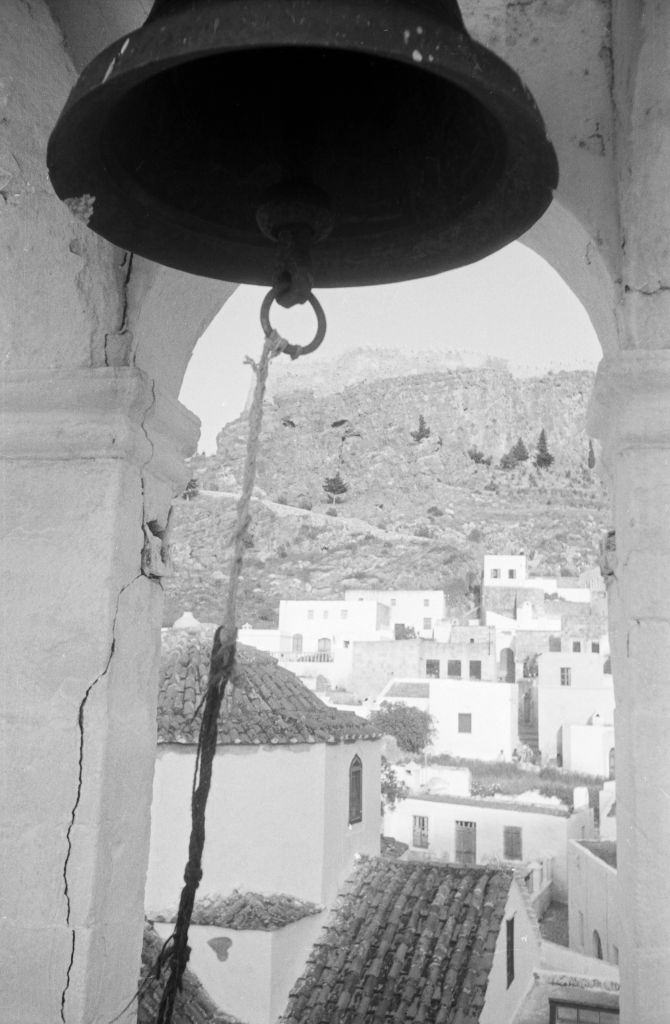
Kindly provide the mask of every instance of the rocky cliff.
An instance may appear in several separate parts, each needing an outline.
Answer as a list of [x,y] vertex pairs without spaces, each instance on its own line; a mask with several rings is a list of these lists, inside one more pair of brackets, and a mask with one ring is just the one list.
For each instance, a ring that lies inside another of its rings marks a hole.
[[[484,551],[526,551],[535,572],[573,575],[595,561],[599,536],[609,522],[608,504],[596,467],[591,466],[584,418],[594,376],[584,371],[553,373],[543,377],[520,379],[501,366],[462,367],[452,352],[443,356],[443,369],[396,374],[396,369],[415,368],[405,354],[365,351],[330,366],[277,373],[266,410],[262,448],[259,458],[254,524],[244,572],[241,617],[260,625],[271,621],[279,597],[338,596],[345,586],[443,587],[456,614],[468,611]],[[193,472],[201,491],[194,501],[180,503],[176,540],[177,574],[168,587],[168,617],[187,605],[201,618],[217,620],[225,568],[225,542],[240,481],[246,441],[246,419],[242,417],[221,429],[216,456],[193,459]],[[533,465],[540,431],[544,429],[553,463],[546,469]],[[521,437],[530,455],[505,470],[499,462]],[[324,480],[338,474],[348,489],[337,498],[323,490]]]

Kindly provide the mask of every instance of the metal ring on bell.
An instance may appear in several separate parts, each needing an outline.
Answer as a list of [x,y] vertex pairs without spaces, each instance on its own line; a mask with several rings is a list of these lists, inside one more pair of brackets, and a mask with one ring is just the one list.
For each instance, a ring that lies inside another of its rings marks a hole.
[[[309,344],[302,346],[290,344],[283,350],[293,359],[314,352],[321,344],[324,339],[327,325],[324,310],[314,294],[310,294],[307,300],[315,313],[317,321],[317,328],[314,338]],[[271,288],[262,302],[260,313],[261,326],[266,337],[274,331],[270,319],[270,309],[277,296],[277,289]]]

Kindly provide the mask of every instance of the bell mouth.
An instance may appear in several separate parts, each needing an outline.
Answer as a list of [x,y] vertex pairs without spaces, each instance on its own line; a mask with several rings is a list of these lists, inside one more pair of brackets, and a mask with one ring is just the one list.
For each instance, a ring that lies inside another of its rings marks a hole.
[[[164,264],[201,275],[244,283],[270,285],[274,268],[275,246],[258,228],[258,212],[268,194],[299,181],[325,195],[333,226],[312,252],[315,287],[385,283],[436,273],[485,257],[529,228],[549,203],[556,180],[555,159],[536,109],[511,70],[466,37],[443,28],[453,47],[459,39],[460,62],[445,68],[445,55],[415,34],[414,47],[397,55],[329,45],[249,46],[177,60],[146,62],[71,99],[50,141],[49,164],[55,189],[64,198],[86,194],[94,197],[91,227],[116,244]],[[473,59],[463,59],[463,38],[477,58],[480,73],[483,52],[494,70],[506,69],[494,88],[466,73]]]

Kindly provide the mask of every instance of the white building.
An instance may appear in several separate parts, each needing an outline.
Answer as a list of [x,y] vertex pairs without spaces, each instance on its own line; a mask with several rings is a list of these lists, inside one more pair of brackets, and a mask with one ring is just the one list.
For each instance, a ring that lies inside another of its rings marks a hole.
[[446,606],[444,592],[437,590],[369,590],[347,589],[344,597],[348,601],[362,602],[370,599],[389,607],[390,623],[393,635],[401,638],[403,631],[401,627],[414,631],[415,635],[427,639],[434,639],[436,624],[444,621],[446,614]]
[[615,841],[572,841],[568,844],[569,918],[569,945],[573,949],[616,965],[619,961],[621,926],[617,903],[617,854]]
[[557,758],[563,763],[567,753],[573,764],[584,761],[601,766],[603,770],[598,774],[610,775],[610,754],[614,744],[604,747],[611,735],[601,731],[584,734],[576,732],[573,738],[566,733],[570,726],[612,726],[614,719],[614,693],[612,677],[607,671],[609,659],[602,654],[563,652],[541,654],[537,659],[538,675],[533,691],[537,709],[538,744],[544,762]]
[[562,766],[569,770],[606,778],[613,778],[615,753],[614,727],[613,723],[605,724],[598,713],[592,715],[587,724],[568,724],[562,726]]
[[483,587],[530,589],[543,591],[546,595],[555,595],[564,600],[576,603],[590,603],[592,592],[590,586],[580,586],[577,580],[572,581],[554,577],[529,576],[527,572],[527,560],[525,555],[484,555]]
[[410,796],[396,804],[393,810],[385,809],[383,833],[410,846],[410,856],[469,864],[481,864],[504,861],[514,865],[538,863],[542,866],[538,889],[551,880],[553,899],[568,902],[567,845],[569,839],[590,839],[594,837],[593,813],[586,803],[572,810],[558,802],[544,802],[536,794],[534,803],[508,797],[501,799],[455,796],[442,793],[412,792]]

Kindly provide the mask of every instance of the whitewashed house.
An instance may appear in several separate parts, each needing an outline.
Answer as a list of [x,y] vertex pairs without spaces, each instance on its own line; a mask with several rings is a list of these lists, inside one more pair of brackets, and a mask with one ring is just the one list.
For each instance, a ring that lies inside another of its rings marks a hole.
[[601,839],[600,841],[572,841],[568,844],[569,924],[569,943],[571,948],[618,966],[621,930],[621,923],[617,900],[617,853],[616,842]]

